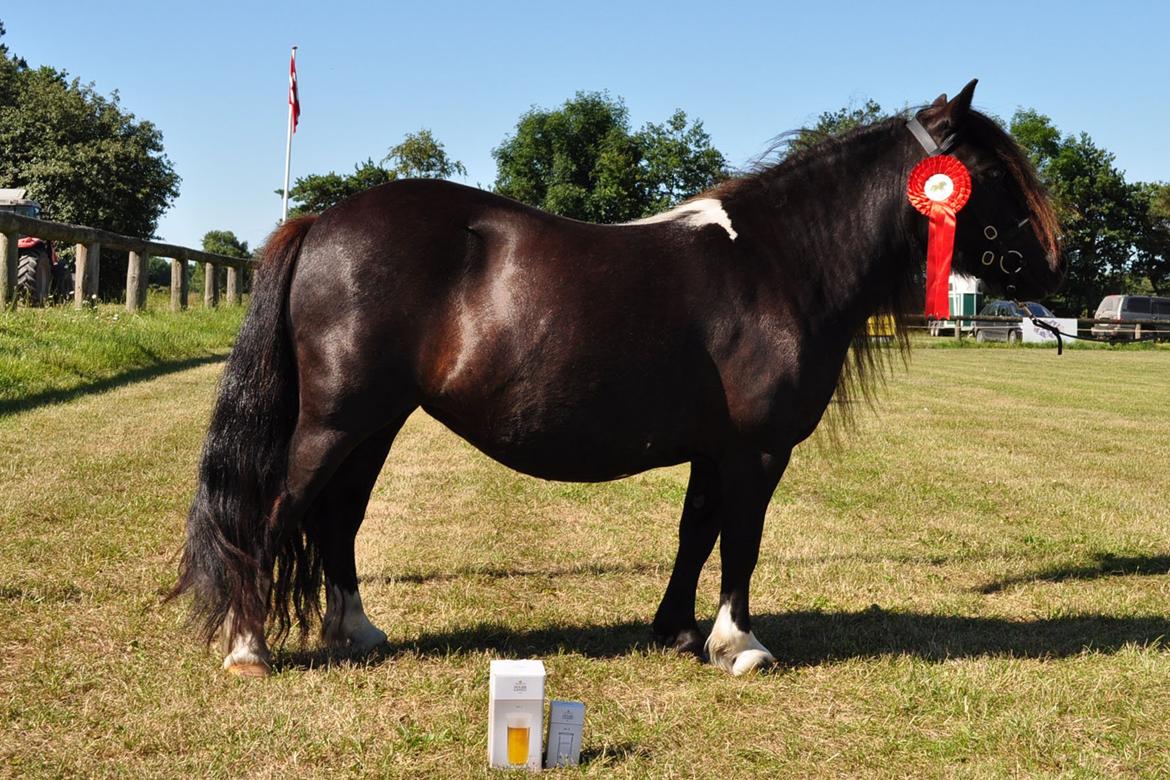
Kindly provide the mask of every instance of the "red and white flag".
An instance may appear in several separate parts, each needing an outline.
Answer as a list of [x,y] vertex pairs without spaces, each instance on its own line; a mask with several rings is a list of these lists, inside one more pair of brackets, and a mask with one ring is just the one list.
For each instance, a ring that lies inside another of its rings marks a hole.
[[299,119],[300,109],[298,92],[297,87],[297,78],[295,62],[295,46],[290,57],[289,89],[288,92],[288,102],[290,109],[292,133],[295,133]]

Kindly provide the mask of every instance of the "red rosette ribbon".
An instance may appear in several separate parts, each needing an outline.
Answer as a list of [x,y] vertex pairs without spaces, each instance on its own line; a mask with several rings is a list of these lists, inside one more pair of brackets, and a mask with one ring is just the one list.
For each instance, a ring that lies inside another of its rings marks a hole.
[[948,285],[952,260],[957,212],[962,209],[970,197],[972,186],[970,174],[961,161],[951,155],[936,155],[923,160],[911,171],[906,192],[910,203],[929,220],[925,314],[928,319],[946,319],[950,317]]

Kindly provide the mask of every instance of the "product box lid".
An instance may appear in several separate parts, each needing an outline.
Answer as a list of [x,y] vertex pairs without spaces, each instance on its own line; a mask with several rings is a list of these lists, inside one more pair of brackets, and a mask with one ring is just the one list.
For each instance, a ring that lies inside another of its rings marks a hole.
[[536,699],[543,700],[543,691],[545,672],[543,661],[532,659],[522,660],[494,660],[490,662],[490,696],[497,699]]
[[584,722],[585,705],[580,702],[553,700],[550,704],[549,717],[550,723],[573,724],[579,726]]

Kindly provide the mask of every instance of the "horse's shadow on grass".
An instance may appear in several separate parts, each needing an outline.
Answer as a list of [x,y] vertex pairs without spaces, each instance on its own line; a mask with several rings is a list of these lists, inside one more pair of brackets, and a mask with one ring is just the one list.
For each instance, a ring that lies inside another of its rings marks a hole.
[[[875,606],[859,611],[807,611],[754,615],[753,630],[784,667],[799,667],[881,656],[908,656],[935,662],[970,657],[1062,658],[1089,651],[1112,653],[1130,645],[1170,649],[1170,617],[1124,617],[1088,613],[1033,620],[954,616],[883,610]],[[594,625],[554,625],[537,629],[516,630],[503,624],[481,623],[448,631],[425,633],[411,640],[389,642],[359,657],[327,648],[279,652],[275,660],[277,669],[308,669],[346,660],[373,665],[389,662],[402,655],[442,656],[489,651],[511,657],[545,657],[563,652],[604,659],[656,651],[647,622],[629,621]],[[994,581],[976,589],[990,595],[1020,584],[1135,575],[1162,575],[1170,573],[1170,555],[1122,557],[1102,552],[1091,565],[1057,567]],[[439,574],[409,574],[385,577],[386,581],[419,583],[470,576],[502,577],[547,575],[551,573],[488,569]],[[590,565],[557,571],[563,573],[592,574],[626,572],[627,568]],[[651,567],[631,566],[628,573]]]
[[[906,612],[890,612],[875,607],[855,612],[808,611],[754,616],[752,629],[773,652],[782,667],[803,667],[854,659],[887,656],[909,656],[935,662],[966,657],[1064,658],[1088,650],[1110,654],[1130,645],[1170,648],[1170,619],[1157,617],[1123,617],[1089,614],[1019,621],[996,618],[951,616]],[[498,624],[482,623],[449,631],[424,634],[413,640],[390,642],[359,658],[324,649],[283,652],[276,658],[277,669],[308,669],[346,660],[372,665],[390,662],[401,655],[444,656],[487,651],[510,657],[546,657],[566,652],[605,660],[653,650],[648,625],[639,621],[595,625],[561,625],[518,631]]]

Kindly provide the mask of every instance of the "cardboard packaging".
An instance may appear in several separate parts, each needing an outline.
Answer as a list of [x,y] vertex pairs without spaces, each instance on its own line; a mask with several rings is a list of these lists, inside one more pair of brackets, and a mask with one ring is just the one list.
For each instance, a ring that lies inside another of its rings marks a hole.
[[583,703],[553,700],[550,704],[546,767],[578,766],[582,744],[585,707]]
[[500,768],[526,768],[533,771],[541,770],[541,741],[543,733],[544,690],[545,670],[540,660],[495,660],[490,663],[489,687],[488,751],[489,766]]

